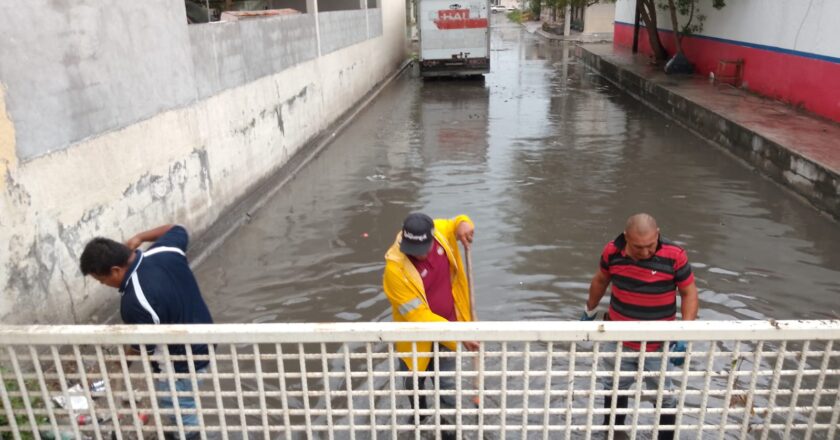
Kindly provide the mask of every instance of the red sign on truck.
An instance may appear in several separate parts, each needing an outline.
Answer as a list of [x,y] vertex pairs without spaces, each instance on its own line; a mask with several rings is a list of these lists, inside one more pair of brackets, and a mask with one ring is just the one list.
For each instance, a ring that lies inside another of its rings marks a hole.
[[470,9],[449,9],[438,11],[438,18],[434,22],[439,30],[464,29],[488,28],[488,18],[470,18]]

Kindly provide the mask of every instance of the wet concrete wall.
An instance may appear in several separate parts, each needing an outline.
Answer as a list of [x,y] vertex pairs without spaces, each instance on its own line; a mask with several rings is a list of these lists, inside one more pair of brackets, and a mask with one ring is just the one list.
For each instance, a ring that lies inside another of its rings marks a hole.
[[[16,11],[16,21],[29,21],[29,31],[23,26],[6,27],[14,19],[1,18],[6,36],[0,44],[3,55],[0,72],[0,305],[1,323],[60,323],[87,322],[93,310],[117,301],[117,293],[81,276],[76,263],[86,241],[98,234],[120,240],[160,223],[179,222],[190,228],[196,237],[253,188],[277,170],[400,65],[405,58],[405,14],[403,2],[388,3],[382,11],[382,37],[358,40],[319,58],[313,55],[311,17],[189,27],[185,23],[182,0],[147,2],[78,3],[65,7],[63,2],[36,2],[43,10],[27,4]],[[51,89],[50,78],[72,78],[91,81],[79,89]],[[61,57],[83,52],[89,54],[87,70],[60,62]],[[80,28],[54,31],[39,23],[42,16],[53,16],[55,21]],[[20,103],[22,95],[67,111],[63,114]],[[19,36],[32,44],[28,53],[14,47]],[[92,95],[99,97],[100,112],[84,106]],[[137,24],[122,24],[124,32],[106,32],[128,18]],[[132,78],[143,74],[149,78],[132,84]],[[84,76],[81,71],[98,70],[95,76]],[[155,53],[154,45],[168,46]],[[127,75],[115,65],[134,72]],[[79,14],[92,18],[79,21]]]
[[376,8],[374,9],[368,9],[367,14],[368,15],[367,20],[368,32],[369,38],[373,38],[381,36],[383,32],[382,23],[382,8]]
[[322,54],[326,54],[339,49],[347,44],[353,44],[367,38],[367,15],[365,10],[357,10],[353,11],[341,11],[323,12],[318,15]]
[[149,117],[163,110],[183,105],[195,99],[195,90],[192,86],[193,71],[183,2],[168,0],[153,0],[141,2],[93,1],[70,2],[38,0],[21,3],[0,13],[0,26],[4,37],[0,42],[0,79],[7,88],[7,107],[15,122],[18,157],[23,161],[68,147],[72,142]]
[[204,24],[189,26],[189,33],[193,63],[195,67],[195,83],[199,97],[204,98],[217,93],[225,89],[237,86],[316,58],[318,54],[317,37],[314,14],[302,14],[232,22]]

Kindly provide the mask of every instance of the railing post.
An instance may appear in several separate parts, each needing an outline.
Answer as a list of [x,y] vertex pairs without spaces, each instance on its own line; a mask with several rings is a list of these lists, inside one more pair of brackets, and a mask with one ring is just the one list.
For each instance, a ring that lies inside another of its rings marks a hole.
[[322,53],[321,44],[320,26],[319,19],[319,15],[318,0],[307,0],[307,13],[312,15],[314,19],[317,51],[317,55],[320,59]]

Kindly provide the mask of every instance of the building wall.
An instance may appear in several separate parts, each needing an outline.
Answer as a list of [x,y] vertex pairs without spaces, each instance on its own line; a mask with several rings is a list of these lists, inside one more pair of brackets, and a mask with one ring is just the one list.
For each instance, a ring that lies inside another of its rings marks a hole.
[[35,0],[22,3],[0,14],[0,24],[4,37],[1,43],[0,79],[7,88],[7,107],[14,117],[18,145],[16,154],[24,161],[64,148],[84,138],[147,118],[163,110],[183,105],[195,100],[194,75],[183,4],[171,6],[172,0],[151,0],[142,2],[96,1],[52,2],[45,0]]
[[599,3],[588,7],[585,10],[584,26],[583,33],[588,34],[609,34],[613,33],[614,22],[615,18],[615,4],[611,3]]
[[[702,32],[685,38],[683,42],[685,52],[701,74],[716,71],[720,59],[744,59],[744,86],[754,91],[781,100],[834,120],[840,121],[840,47],[837,43],[840,39],[840,1],[791,2],[756,0],[743,0],[728,2],[726,7],[720,10],[712,9],[711,0],[701,0],[701,13],[707,16]],[[619,0],[616,5],[615,45],[628,47],[632,45],[635,0]],[[659,11],[658,22],[663,43],[670,52],[674,51],[673,34],[670,30],[670,18],[665,11]],[[640,50],[649,54],[650,50],[647,40],[647,34],[643,32],[640,37]]]
[[[380,33],[363,39],[347,38],[344,46],[318,57],[317,35],[313,30],[314,16],[283,17],[186,26],[183,0],[151,0],[147,2],[55,2],[25,2],[15,9],[14,20],[0,14],[5,39],[0,39],[0,165],[0,323],[69,323],[90,321],[92,311],[117,298],[115,292],[81,276],[77,260],[87,240],[98,235],[124,240],[143,229],[170,222],[184,223],[195,235],[207,229],[220,215],[356,103],[405,60],[405,3],[385,1],[382,11],[368,11],[368,19],[381,18]],[[7,27],[15,21],[30,24]],[[121,22],[125,32],[116,32]]]
[[318,16],[321,38],[321,49],[324,54],[332,52],[346,46],[348,43],[353,44],[362,41],[367,38],[367,22],[365,10],[348,10],[344,11],[321,12]]

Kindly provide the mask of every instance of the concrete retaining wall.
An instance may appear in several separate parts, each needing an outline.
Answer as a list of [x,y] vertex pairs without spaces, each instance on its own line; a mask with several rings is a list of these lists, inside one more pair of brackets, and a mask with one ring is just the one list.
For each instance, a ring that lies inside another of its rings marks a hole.
[[840,220],[840,176],[837,172],[778,143],[772,139],[733,121],[641,75],[584,48],[579,53],[584,62],[609,81],[666,115],[672,118],[700,135],[711,133],[715,136],[706,138],[758,168],[766,175],[803,197],[819,209]]
[[189,32],[195,75],[197,94],[200,98],[205,98],[226,89],[240,85],[316,58],[318,54],[317,38],[314,14],[304,14],[242,21],[204,24],[189,26]]
[[382,21],[382,8],[377,8],[375,9],[368,9],[368,30],[369,38],[373,38],[381,36],[383,32]]
[[34,0],[6,8],[0,16],[3,37],[0,41],[0,80],[6,88],[6,105],[15,124],[18,158],[24,161],[67,147],[73,142],[147,118],[164,110],[184,105],[195,100],[194,75],[184,5],[171,0],[152,0],[140,2],[96,1],[55,2]]
[[356,10],[354,11],[341,11],[325,12],[318,14],[319,26],[321,38],[321,48],[322,54],[330,53],[343,47],[348,44],[354,44],[367,38],[367,14],[365,10]]
[[[124,240],[140,230],[167,222],[179,222],[191,228],[194,237],[205,230],[258,183],[272,175],[296,153],[398,67],[405,58],[405,2],[388,2],[380,12],[382,36],[359,39],[355,33],[344,39],[344,45],[318,58],[312,15],[186,26],[182,0],[153,0],[141,2],[72,2],[26,2],[16,9],[14,18],[0,18],[4,36],[0,44],[0,175],[0,323],[62,323],[89,322],[92,311],[111,301],[115,304],[118,293],[80,275],[77,259],[88,239],[100,235]],[[67,59],[77,53],[84,54],[85,60]],[[51,24],[40,23],[41,17],[48,17]]]

